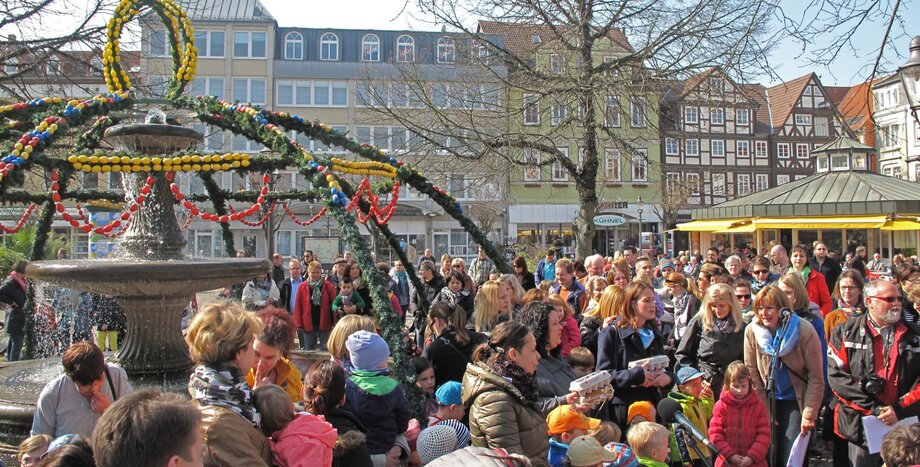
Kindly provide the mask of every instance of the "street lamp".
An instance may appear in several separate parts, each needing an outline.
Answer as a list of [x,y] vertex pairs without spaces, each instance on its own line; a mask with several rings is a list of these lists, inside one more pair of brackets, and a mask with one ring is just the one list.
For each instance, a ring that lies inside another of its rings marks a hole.
[[914,36],[910,43],[908,60],[897,70],[906,93],[911,113],[915,121],[920,125],[920,117],[918,117],[918,111],[920,111],[920,86],[920,36]]
[[641,251],[642,245],[642,218],[644,207],[643,200],[642,202],[641,196],[637,196],[637,209],[639,225],[638,224],[639,230],[639,247]]

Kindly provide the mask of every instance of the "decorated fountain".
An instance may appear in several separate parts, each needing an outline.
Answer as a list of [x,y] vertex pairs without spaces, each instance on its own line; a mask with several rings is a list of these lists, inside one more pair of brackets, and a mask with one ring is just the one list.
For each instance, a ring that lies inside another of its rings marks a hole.
[[[269,269],[271,263],[262,259],[203,260],[183,257],[184,231],[192,219],[208,220],[220,228],[228,257],[235,251],[230,223],[260,226],[279,208],[297,224],[306,227],[329,214],[339,225],[341,235],[364,272],[382,333],[392,349],[402,349],[402,320],[393,312],[386,290],[387,280],[379,274],[355,223],[372,224],[400,257],[417,289],[422,284],[387,223],[396,210],[401,184],[429,198],[456,221],[480,244],[503,272],[511,272],[502,256],[464,212],[456,198],[432,183],[417,170],[372,145],[361,144],[324,124],[293,115],[206,96],[182,96],[185,86],[194,78],[197,60],[192,24],[174,0],[122,0],[107,26],[108,41],[103,53],[103,71],[109,93],[86,99],[48,97],[0,106],[0,202],[24,205],[24,215],[12,228],[0,224],[3,233],[17,232],[41,206],[36,220],[37,234],[25,275],[34,280],[56,283],[69,288],[114,296],[126,311],[128,327],[125,343],[110,358],[125,368],[135,385],[182,389],[191,365],[179,326],[181,312],[195,292],[241,282]],[[268,153],[206,153],[196,150],[203,136],[190,128],[165,123],[165,114],[155,109],[149,122],[123,123],[118,120],[148,104],[136,98],[128,73],[121,65],[119,43],[124,26],[143,14],[159,17],[167,31],[174,71],[165,96],[156,102],[173,116],[196,121],[246,138],[270,149]],[[0,367],[0,451],[7,452],[29,429],[36,398],[43,385],[60,374],[59,358],[6,364]],[[43,248],[55,217],[90,235],[118,239],[116,258],[95,261],[43,261]],[[122,172],[124,191],[76,190],[68,187],[81,173]],[[254,191],[222,191],[212,174],[225,171],[262,174],[262,186]],[[310,183],[309,189],[269,191],[270,172],[295,167]],[[291,138],[292,132],[350,152],[351,158],[315,156]],[[403,383],[405,391],[421,402],[414,384],[414,372],[405,353],[395,351],[393,376]],[[84,214],[81,203],[102,203],[121,207],[122,211],[103,226]],[[205,194],[183,194],[175,179],[178,171],[201,178]],[[36,193],[18,188],[31,171],[35,175],[51,174],[49,191]],[[299,219],[289,207],[290,202],[322,203],[324,207],[310,219]],[[29,359],[38,336],[32,314],[27,313],[25,356]],[[62,135],[76,137],[73,149],[63,157],[53,152]],[[25,309],[36,310],[35,287],[31,287]]]

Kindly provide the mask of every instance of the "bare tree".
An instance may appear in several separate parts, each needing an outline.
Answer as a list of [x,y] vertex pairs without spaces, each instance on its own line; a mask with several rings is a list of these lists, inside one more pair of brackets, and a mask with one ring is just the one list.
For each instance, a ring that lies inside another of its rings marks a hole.
[[[765,56],[776,39],[765,29],[773,6],[758,0],[699,0],[675,3],[664,0],[591,0],[534,2],[526,0],[419,0],[420,8],[456,34],[456,58],[448,65],[424,65],[407,61],[394,63],[387,73],[376,72],[374,79],[401,84],[407,97],[396,104],[373,91],[376,116],[408,128],[415,139],[428,148],[413,153],[449,155],[453,163],[472,164],[476,173],[503,170],[517,176],[528,167],[546,168],[575,183],[580,208],[575,224],[578,257],[589,255],[595,233],[593,218],[596,213],[603,180],[600,155],[606,149],[615,148],[650,182],[651,164],[641,148],[658,144],[657,99],[663,79],[682,79],[715,66],[742,80],[747,76],[765,73]],[[576,143],[578,157],[559,147],[561,141]],[[520,123],[532,115],[539,124],[530,126]]]

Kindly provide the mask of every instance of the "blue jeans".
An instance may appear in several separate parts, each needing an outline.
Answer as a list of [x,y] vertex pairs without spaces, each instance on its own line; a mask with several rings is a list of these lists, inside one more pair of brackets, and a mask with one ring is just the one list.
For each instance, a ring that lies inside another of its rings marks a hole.
[[304,331],[304,335],[305,341],[302,343],[305,350],[316,350],[318,342],[319,350],[326,351],[326,345],[330,332],[331,331]]
[[20,361],[21,351],[23,345],[24,335],[9,335],[8,343],[7,348],[7,356],[9,362]]

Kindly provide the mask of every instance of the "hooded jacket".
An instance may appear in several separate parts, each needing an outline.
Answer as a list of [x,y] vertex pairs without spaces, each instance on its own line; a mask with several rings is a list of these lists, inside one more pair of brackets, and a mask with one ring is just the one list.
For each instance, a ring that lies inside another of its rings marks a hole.
[[271,453],[270,447],[266,437],[247,420],[242,416],[229,409],[219,406],[198,406],[202,416],[202,429],[205,447],[203,465],[209,467],[215,466],[224,467],[266,467],[270,465]]
[[407,431],[410,415],[409,403],[397,381],[387,376],[375,375],[371,372],[356,370],[346,381],[346,408],[357,416],[368,429],[366,441],[368,449],[371,454],[384,454],[393,447],[397,436]]
[[461,382],[466,369],[466,365],[470,362],[473,351],[477,346],[488,339],[485,335],[468,330],[469,342],[465,345],[461,345],[457,340],[456,330],[452,327],[447,327],[438,337],[434,339],[424,348],[423,355],[431,362],[435,375],[436,387],[450,381]]
[[273,434],[269,440],[274,464],[278,467],[299,467],[318,466],[331,467],[333,460],[333,448],[338,439],[336,430],[332,425],[325,421],[323,417],[301,412],[286,426]]
[[751,389],[746,396],[740,400],[727,390],[722,392],[720,399],[714,406],[709,426],[709,438],[719,451],[719,455],[716,460],[716,467],[728,466],[728,459],[735,455],[748,456],[753,460],[753,467],[767,467],[766,456],[771,443],[770,422],[764,405]]
[[520,454],[530,458],[547,459],[549,446],[545,419],[536,403],[526,399],[513,384],[485,366],[471,363],[467,366],[462,385],[462,401],[469,415],[471,436],[473,446],[496,449],[502,448],[513,454]]
[[369,467],[373,466],[366,443],[366,429],[354,414],[342,408],[330,408],[326,410],[325,419],[337,430],[338,438],[333,448],[333,467]]
[[[713,408],[714,402],[712,398],[695,397],[678,391],[673,391],[668,394],[668,398],[672,399],[680,404],[683,413],[701,432],[705,433],[708,431],[709,423],[713,413]],[[679,454],[674,452],[674,447],[676,447],[676,440],[673,426],[669,427],[672,445],[672,459],[678,458]],[[690,458],[694,461],[699,461],[699,456],[691,449],[688,453]],[[709,456],[709,449],[703,445],[699,447],[704,456]]]

